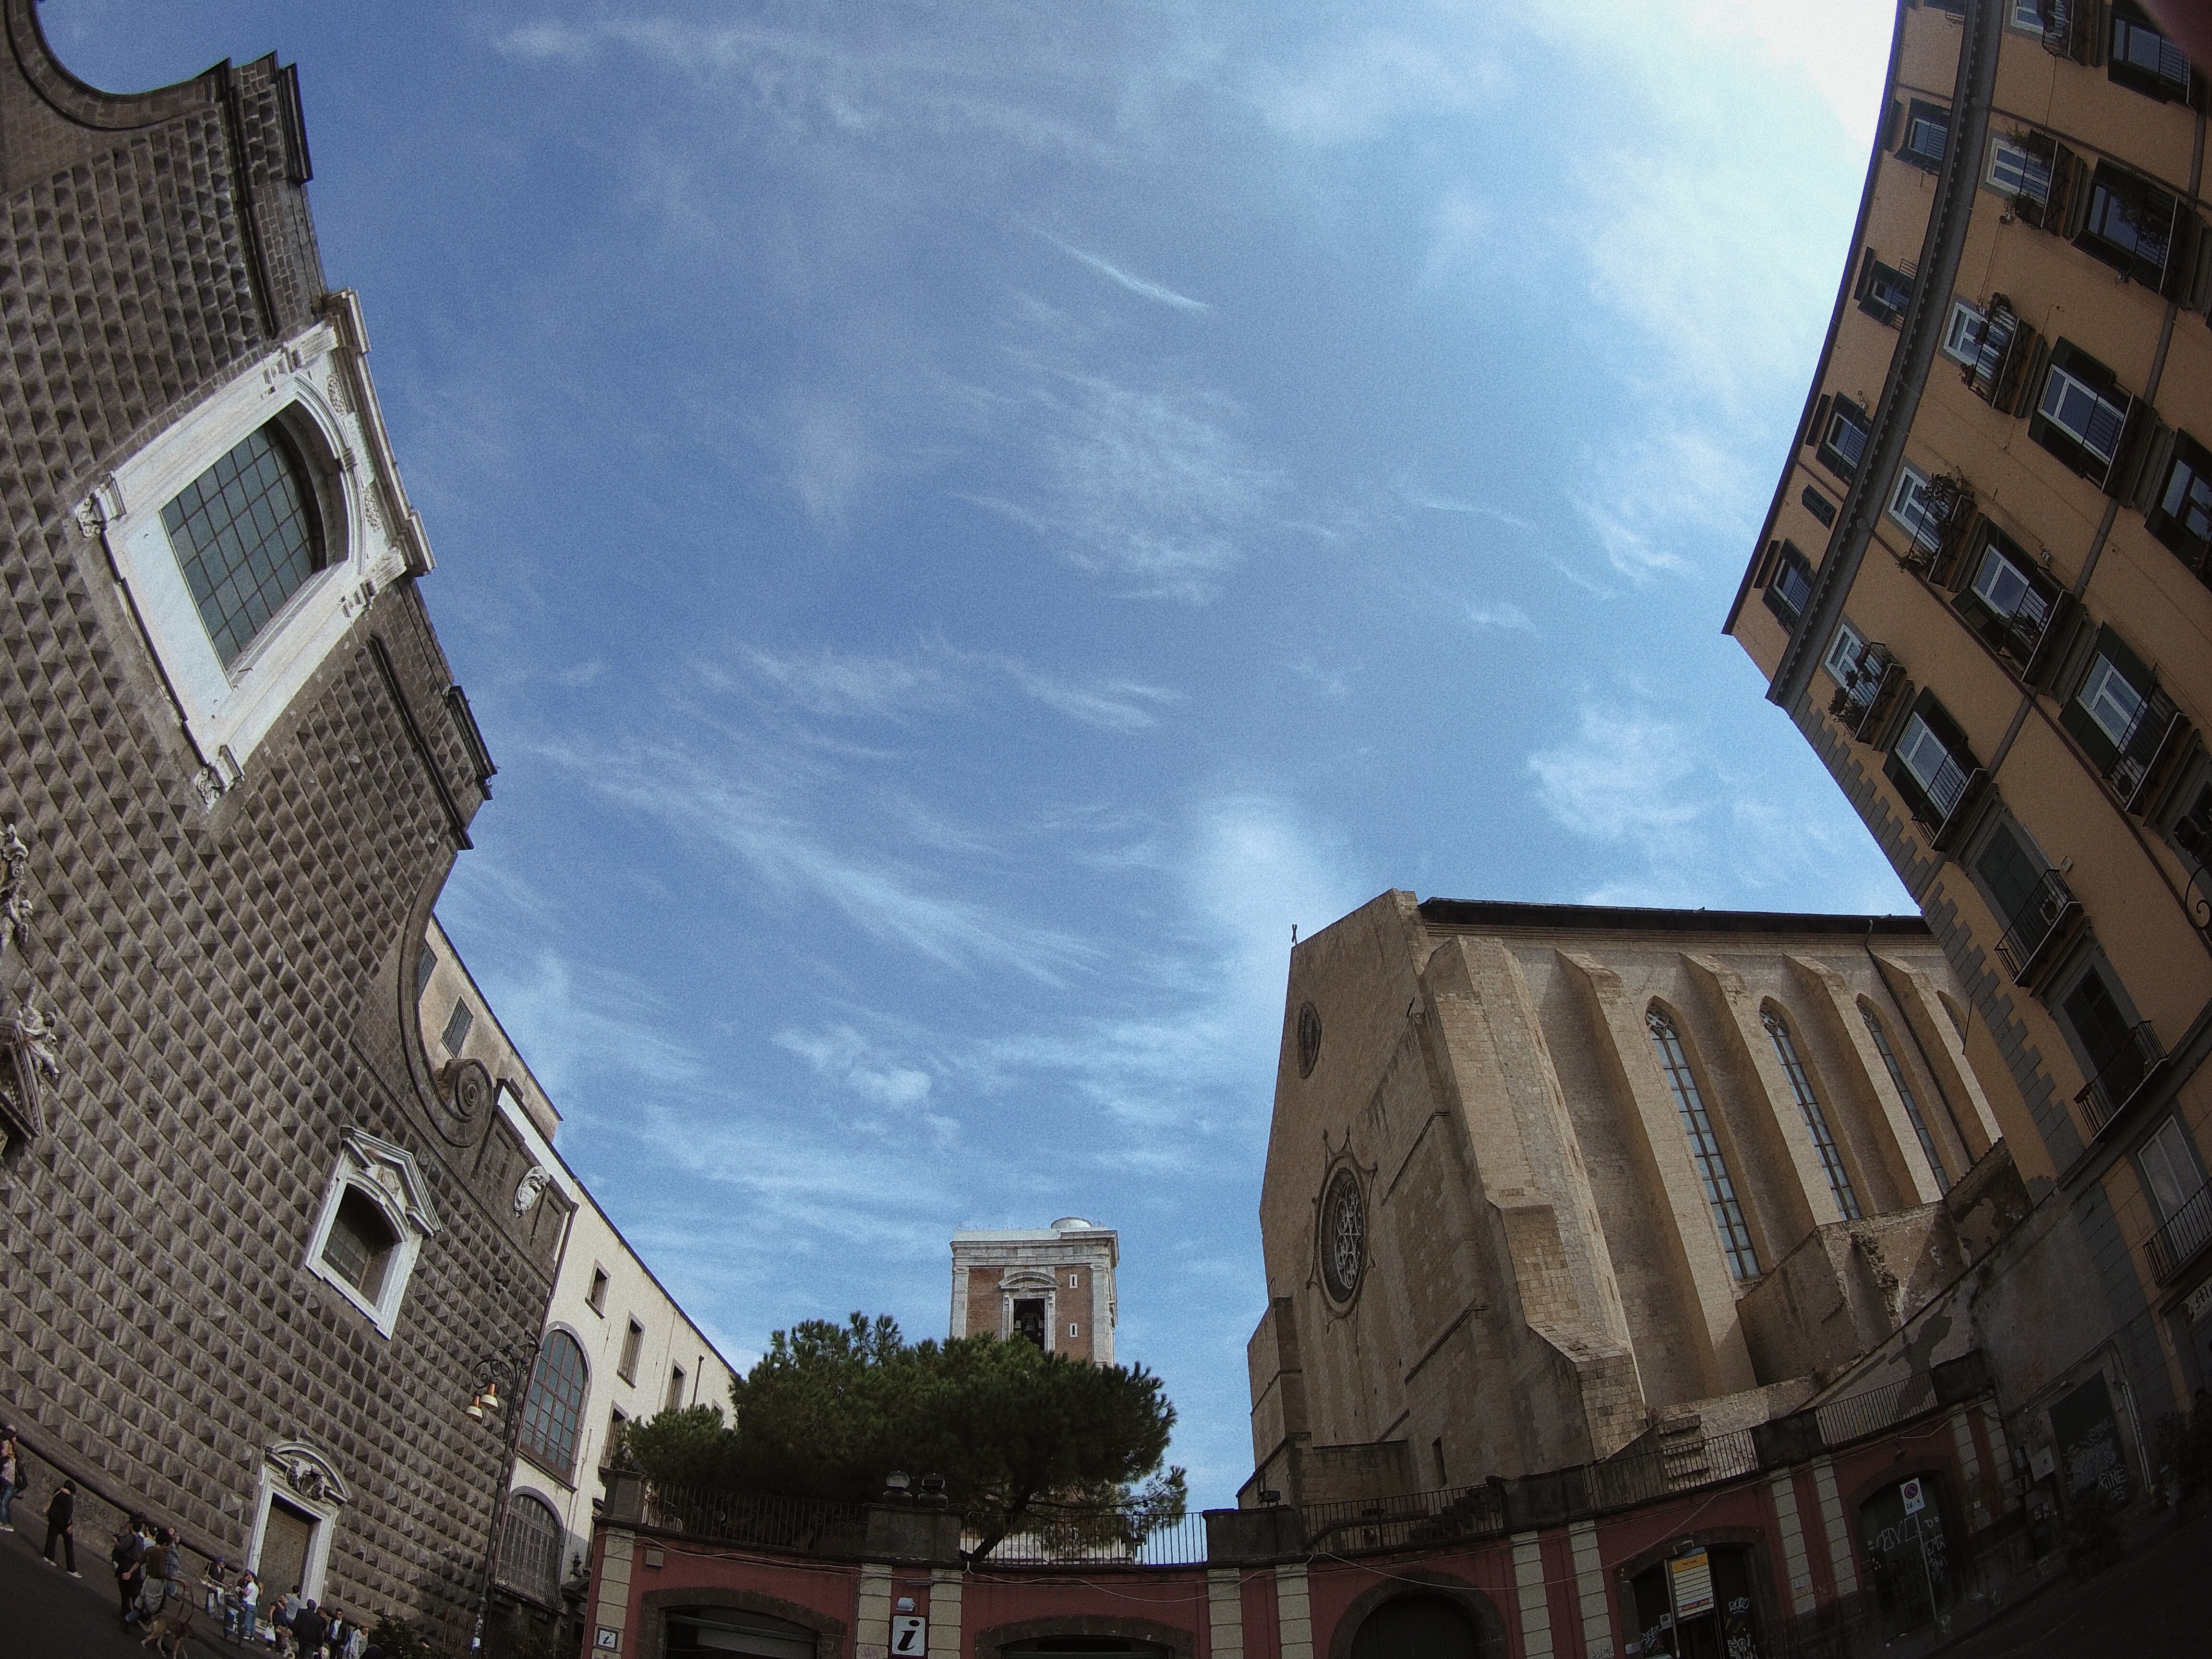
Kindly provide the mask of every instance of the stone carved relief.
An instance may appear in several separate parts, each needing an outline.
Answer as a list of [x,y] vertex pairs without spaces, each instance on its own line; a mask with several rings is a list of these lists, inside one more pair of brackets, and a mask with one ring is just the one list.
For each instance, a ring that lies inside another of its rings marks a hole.
[[492,1115],[495,1094],[495,1084],[483,1062],[473,1059],[459,1059],[448,1062],[441,1077],[439,1132],[457,1147],[471,1145]]
[[25,949],[28,921],[36,907],[29,894],[27,869],[30,850],[11,821],[0,830],[0,952],[11,942],[20,952]]
[[351,398],[343,372],[334,367],[327,376],[324,390],[327,402],[333,410],[341,414],[349,414],[354,411]]
[[281,1442],[269,1447],[264,1455],[291,1492],[313,1509],[327,1511],[350,1503],[350,1491],[329,1458],[318,1449],[301,1442]]
[[514,1198],[514,1211],[518,1217],[526,1215],[536,1206],[550,1179],[550,1171],[543,1164],[534,1164],[523,1176],[516,1188]]

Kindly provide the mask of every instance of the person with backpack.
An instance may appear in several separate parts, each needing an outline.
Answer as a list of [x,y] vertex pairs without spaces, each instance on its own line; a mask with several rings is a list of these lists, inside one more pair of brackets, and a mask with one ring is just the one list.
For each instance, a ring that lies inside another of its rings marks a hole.
[[225,1636],[249,1647],[255,1640],[259,1586],[255,1574],[249,1569],[242,1570],[234,1589],[226,1596],[223,1605]]
[[116,1576],[121,1617],[126,1624],[135,1621],[137,1602],[144,1585],[144,1558],[150,1543],[149,1524],[142,1515],[131,1515],[125,1530],[118,1534],[111,1549],[111,1560]]

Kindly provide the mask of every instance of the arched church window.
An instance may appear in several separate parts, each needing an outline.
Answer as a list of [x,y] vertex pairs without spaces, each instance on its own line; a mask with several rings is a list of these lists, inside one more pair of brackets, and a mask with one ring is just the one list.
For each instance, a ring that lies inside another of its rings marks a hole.
[[223,666],[229,667],[270,619],[328,558],[316,493],[295,445],[279,423],[273,421],[249,434],[161,508],[162,522],[196,606]]
[[520,1428],[519,1446],[544,1469],[566,1479],[573,1472],[587,1386],[587,1369],[580,1346],[567,1332],[556,1330],[544,1340],[533,1366]]
[[502,1527],[498,1560],[500,1583],[544,1604],[557,1607],[566,1533],[559,1516],[540,1498],[528,1492],[518,1492],[510,1497]]
[[1838,1148],[1785,1020],[1771,1007],[1763,1013],[1763,1021],[1814,1140],[1818,1157],[1841,1215],[1846,1219],[1860,1219],[1863,1213]]
[[1755,1278],[1761,1273],[1756,1251],[1721,1147],[1676,1028],[1668,1016],[1654,1006],[1647,1013],[1647,1024],[1662,1070],[1674,1098],[1698,1173],[1733,1275],[1739,1279]]

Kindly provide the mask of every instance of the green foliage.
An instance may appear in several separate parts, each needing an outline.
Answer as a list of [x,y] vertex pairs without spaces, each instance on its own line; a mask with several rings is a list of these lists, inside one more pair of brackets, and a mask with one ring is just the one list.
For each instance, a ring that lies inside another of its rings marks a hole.
[[1141,1367],[1101,1366],[1044,1353],[1030,1342],[981,1336],[908,1345],[892,1319],[854,1313],[844,1326],[813,1320],[774,1334],[769,1352],[732,1389],[733,1425],[710,1406],[667,1412],[629,1431],[629,1451],[656,1483],[709,1486],[775,1494],[859,1501],[878,1498],[890,1471],[945,1476],[947,1498],[980,1537],[979,1559],[1012,1532],[1035,1531],[1087,1541],[1117,1538],[1133,1545],[1154,1528],[1181,1519],[1188,1499],[1182,1469],[1158,1472],[1176,1415],[1158,1379]]
[[380,1650],[382,1659],[441,1659],[441,1653],[428,1626],[404,1619],[386,1618],[380,1620],[371,1633],[370,1644]]

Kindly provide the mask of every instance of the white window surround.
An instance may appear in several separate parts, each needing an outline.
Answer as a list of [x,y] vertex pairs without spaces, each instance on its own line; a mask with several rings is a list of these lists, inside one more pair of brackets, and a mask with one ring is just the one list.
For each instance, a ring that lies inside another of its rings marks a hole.
[[[442,1230],[429,1189],[410,1152],[355,1127],[343,1133],[339,1164],[327,1185],[303,1265],[362,1311],[387,1340],[393,1334],[398,1311],[422,1243]],[[376,1204],[392,1226],[397,1239],[377,1296],[373,1301],[324,1260],[324,1253],[343,1198],[349,1189],[357,1191]]]
[[1944,354],[1963,365],[1972,366],[1981,359],[1981,350],[1973,342],[1973,337],[1983,323],[1984,313],[1970,301],[1954,298],[1943,342]]
[[[257,1474],[250,1535],[243,1565],[258,1574],[270,1507],[278,1499],[310,1516],[313,1522],[301,1582],[303,1596],[320,1600],[337,1512],[352,1500],[349,1490],[330,1458],[318,1449],[302,1442],[279,1442],[269,1447]],[[264,1616],[279,1595],[292,1589],[290,1585],[264,1585],[261,1604]]]
[[1887,509],[1887,515],[1917,539],[1924,535],[1935,540],[1936,516],[1923,497],[1929,478],[1910,463],[1900,463],[1898,479]]
[[[98,485],[78,511],[85,534],[102,540],[208,774],[202,780],[208,802],[243,775],[245,763],[377,590],[407,573],[430,569],[428,544],[398,482],[365,363],[366,341],[351,295],[336,295],[326,318],[282,344],[154,438]],[[317,495],[326,563],[305,581],[226,670],[208,634],[161,518],[164,507],[251,432],[278,421],[299,447]]]
[[2052,180],[2049,164],[2007,135],[2001,133],[1992,136],[1990,163],[1984,176],[1985,183],[2002,195],[2027,198],[2041,204],[2048,202]]
[[1846,620],[1839,623],[1827,654],[1823,662],[1823,669],[1840,685],[1856,666],[1864,643],[1863,636]]

